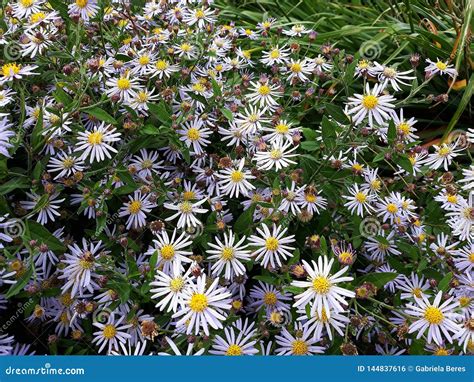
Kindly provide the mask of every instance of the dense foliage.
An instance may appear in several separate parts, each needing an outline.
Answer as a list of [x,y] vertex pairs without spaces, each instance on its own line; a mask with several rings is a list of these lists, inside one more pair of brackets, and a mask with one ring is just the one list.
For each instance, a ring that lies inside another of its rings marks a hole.
[[279,354],[465,354],[474,352],[474,174],[470,100],[473,88],[470,26],[472,14],[470,3],[444,1],[432,6],[421,1],[374,2],[364,7],[357,2],[283,1],[236,2],[224,1],[71,1],[20,0],[2,3],[0,82],[0,354]]

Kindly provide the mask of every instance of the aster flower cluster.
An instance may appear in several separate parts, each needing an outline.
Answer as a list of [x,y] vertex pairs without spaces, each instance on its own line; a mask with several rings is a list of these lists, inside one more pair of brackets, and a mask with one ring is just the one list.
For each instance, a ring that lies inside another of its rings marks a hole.
[[315,55],[305,48],[315,44],[316,32],[301,25],[286,25],[269,17],[253,28],[223,23],[211,1],[183,0],[147,1],[142,9],[125,1],[76,0],[68,3],[33,0],[10,1],[3,14],[2,46],[19,45],[19,56],[2,58],[0,73],[0,306],[7,330],[0,334],[0,354],[257,355],[372,354],[468,354],[474,352],[474,169],[471,152],[474,130],[427,147],[417,135],[417,121],[408,108],[416,92],[435,76],[443,79],[458,76],[450,62],[427,57],[424,73],[403,58],[385,64],[356,58],[328,43],[319,46]]

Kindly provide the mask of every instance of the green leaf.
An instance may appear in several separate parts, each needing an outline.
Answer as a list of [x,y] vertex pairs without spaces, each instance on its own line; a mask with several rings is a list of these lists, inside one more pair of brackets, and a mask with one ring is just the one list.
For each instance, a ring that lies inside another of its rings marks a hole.
[[335,147],[336,143],[336,137],[335,124],[329,120],[326,116],[324,116],[321,123],[322,131],[322,136],[324,144],[329,148],[331,148]]
[[31,265],[28,270],[24,273],[16,283],[11,286],[7,293],[5,297],[8,299],[14,296],[20,292],[22,291],[22,290],[30,280],[33,273],[33,266]]
[[226,108],[222,108],[221,111],[224,116],[225,116],[228,121],[233,121],[233,114],[230,110]]
[[374,284],[377,288],[381,288],[387,283],[395,279],[398,275],[398,273],[390,272],[382,272],[380,273],[373,273],[357,278],[356,282],[358,286],[359,285],[363,284],[364,282],[368,282]]
[[211,81],[213,92],[214,97],[218,97],[222,96],[222,93],[221,88],[217,82],[214,78],[211,78]]
[[25,189],[30,187],[29,181],[28,178],[24,177],[20,177],[16,176],[16,177],[1,185],[0,186],[0,195],[4,195],[9,193],[17,189]]
[[164,101],[162,101],[157,104],[153,103],[149,103],[147,104],[150,111],[158,120],[164,124],[169,125],[171,124],[171,113],[168,109],[167,106]]
[[64,252],[66,248],[62,242],[53,235],[42,225],[32,220],[28,220],[26,223],[27,232],[30,239],[36,240],[40,243],[46,244],[50,250],[60,252]]
[[449,273],[445,275],[441,281],[439,282],[438,287],[439,290],[445,292],[449,289],[449,286],[453,276],[453,274],[454,273],[450,272]]
[[55,99],[58,103],[61,103],[66,106],[70,105],[72,103],[72,99],[61,87],[57,86],[55,91],[53,94],[53,95]]
[[94,107],[86,109],[85,108],[84,112],[100,120],[113,125],[117,125],[118,124],[117,120],[112,117],[112,116],[102,109],[97,107]]
[[397,135],[397,133],[395,125],[393,120],[390,120],[387,135],[387,137],[389,144],[393,144],[396,139]]
[[244,232],[252,226],[253,220],[253,214],[255,209],[255,205],[252,205],[252,206],[243,212],[239,217],[234,224],[234,230],[236,233],[240,233]]

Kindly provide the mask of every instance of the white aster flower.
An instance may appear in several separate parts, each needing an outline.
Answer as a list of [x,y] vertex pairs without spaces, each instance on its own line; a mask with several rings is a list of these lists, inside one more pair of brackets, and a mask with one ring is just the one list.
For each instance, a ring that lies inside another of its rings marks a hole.
[[452,302],[454,298],[450,298],[440,305],[443,293],[442,291],[439,291],[432,304],[425,295],[420,298],[415,298],[416,305],[408,304],[405,313],[414,317],[417,320],[409,326],[409,333],[417,332],[416,339],[422,338],[428,328],[427,342],[430,343],[433,341],[440,346],[446,339],[450,344],[454,340],[449,332],[457,334],[461,329],[455,321],[459,316],[452,311],[460,304],[457,302]]
[[288,229],[273,224],[272,232],[264,223],[261,227],[257,227],[256,229],[259,236],[253,235],[249,237],[249,243],[252,247],[256,247],[253,253],[256,257],[255,261],[260,262],[265,269],[269,265],[273,268],[281,267],[283,265],[282,261],[293,256],[292,252],[295,248],[288,245],[295,242],[294,235],[285,236]]
[[383,85],[375,85],[371,90],[368,82],[365,87],[365,91],[364,95],[356,94],[352,97],[348,97],[348,105],[352,107],[352,108],[348,110],[348,114],[354,114],[353,118],[355,125],[359,125],[368,115],[368,124],[372,127],[374,123],[374,119],[379,125],[383,125],[384,122],[391,118],[395,106],[393,103],[396,99],[390,95],[381,95],[383,89]]
[[345,311],[343,306],[347,305],[345,298],[354,298],[355,294],[353,291],[337,286],[338,283],[352,281],[354,277],[345,276],[341,276],[348,271],[348,266],[344,267],[333,275],[330,274],[332,265],[335,259],[328,260],[327,256],[320,256],[317,263],[312,259],[312,266],[303,259],[303,265],[305,270],[308,274],[308,281],[293,281],[292,285],[298,287],[307,289],[304,292],[295,296],[295,307],[304,307],[311,303],[311,314],[313,315],[317,312],[321,318],[323,310],[325,311],[328,318],[332,312],[339,313]]
[[170,210],[177,211],[175,214],[165,219],[166,221],[170,221],[175,219],[175,218],[179,217],[177,225],[178,228],[191,227],[195,227],[203,225],[195,216],[195,214],[202,214],[207,212],[209,210],[199,207],[208,200],[203,198],[202,200],[195,202],[187,201],[183,201],[176,204],[165,203],[164,207]]
[[151,194],[142,195],[141,191],[135,191],[133,196],[129,195],[128,197],[129,199],[119,211],[119,216],[121,217],[128,216],[126,228],[128,229],[133,228],[138,228],[142,227],[146,225],[146,219],[147,215],[156,205],[154,202],[150,201]]
[[292,153],[298,148],[296,146],[290,149],[289,148],[292,144],[292,142],[273,142],[270,151],[257,151],[253,159],[253,160],[257,162],[257,166],[259,170],[270,170],[274,168],[276,172],[292,164],[296,164],[296,162],[290,159],[288,159],[300,155],[296,153]]
[[249,191],[256,188],[248,181],[255,178],[249,170],[244,169],[245,162],[245,158],[242,158],[234,168],[234,166],[226,168],[215,175],[220,179],[218,185],[220,192],[224,194],[229,196],[230,198],[237,197],[241,194],[247,196]]
[[196,284],[193,284],[183,292],[183,304],[178,311],[172,318],[179,318],[176,326],[186,325],[186,333],[189,334],[193,333],[197,335],[202,329],[206,335],[210,335],[209,328],[218,329],[223,329],[222,321],[225,320],[227,312],[231,307],[231,294],[224,288],[218,286],[219,278],[216,278],[208,288],[206,288],[206,275],[202,275],[197,278]]
[[425,71],[428,76],[432,76],[438,74],[442,75],[446,74],[451,77],[453,77],[457,76],[457,71],[453,67],[453,65],[448,64],[448,61],[442,61],[438,59],[435,63],[429,59],[425,59],[428,63],[427,67],[426,65]]
[[112,158],[110,152],[117,153],[117,151],[111,144],[120,140],[121,133],[115,132],[117,128],[111,128],[111,126],[103,123],[100,126],[96,127],[91,131],[79,132],[78,142],[74,151],[83,151],[79,159],[83,160],[88,159],[90,163],[103,161],[106,157],[110,159]]
[[209,254],[208,260],[214,263],[213,264],[211,270],[213,276],[218,276],[223,273],[226,280],[232,280],[236,276],[242,275],[246,273],[245,267],[242,263],[242,259],[244,261],[250,260],[250,251],[245,249],[249,246],[243,244],[247,238],[244,236],[236,243],[236,238],[232,231],[228,231],[228,235],[224,232],[224,240],[220,241],[218,237],[214,238],[218,244],[208,243],[210,249],[205,252]]

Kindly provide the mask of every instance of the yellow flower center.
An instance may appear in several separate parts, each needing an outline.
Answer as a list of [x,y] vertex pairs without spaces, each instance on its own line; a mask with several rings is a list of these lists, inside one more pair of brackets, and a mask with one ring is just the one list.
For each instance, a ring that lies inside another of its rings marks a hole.
[[438,69],[443,71],[447,69],[447,64],[443,62],[439,61],[435,64]]
[[387,203],[386,209],[390,214],[394,214],[398,211],[398,207],[394,204],[393,203],[389,203],[388,205]]
[[75,162],[74,159],[70,158],[65,158],[67,159],[64,159],[62,163],[64,168],[67,169],[69,169],[73,167]]
[[289,130],[289,126],[286,124],[281,123],[275,126],[275,128],[276,132],[280,134],[287,134]]
[[397,72],[395,69],[388,67],[386,68],[385,68],[383,73],[385,77],[392,78],[394,78],[396,76]]
[[189,140],[194,141],[200,140],[199,139],[200,137],[200,133],[198,129],[196,128],[190,128],[187,132],[187,136]]
[[363,165],[356,163],[352,165],[352,169],[357,172],[359,172],[363,170]]
[[270,237],[266,239],[265,244],[266,249],[271,251],[275,251],[277,250],[279,246],[279,242],[277,238],[273,237]]
[[175,251],[173,246],[174,245],[169,244],[165,245],[161,248],[160,253],[162,258],[167,261],[171,260],[174,256],[175,255]]
[[187,191],[183,192],[183,199],[187,201],[195,199],[196,194],[195,193],[194,191]]
[[240,182],[244,179],[244,175],[242,171],[237,170],[233,170],[235,171],[232,171],[231,175],[230,175],[232,182],[236,183]]
[[258,90],[258,93],[263,96],[265,96],[269,94],[271,90],[269,86],[265,85],[261,85]]
[[184,281],[182,277],[179,276],[171,280],[169,286],[172,291],[176,293],[177,292],[181,291],[184,285]]
[[84,258],[79,260],[79,264],[83,270],[89,270],[93,268],[94,262],[90,259],[84,259]]
[[290,67],[290,71],[294,73],[298,73],[301,72],[302,67],[300,63],[292,63]]
[[424,316],[424,318],[431,324],[437,325],[441,323],[445,317],[439,308],[432,306],[430,306],[425,309]]
[[130,89],[131,85],[131,82],[126,78],[121,77],[117,82],[117,86],[119,90],[126,90]]
[[340,253],[338,257],[342,263],[346,263],[352,261],[352,253],[345,251],[344,251]]
[[103,135],[103,133],[98,131],[95,132],[91,133],[90,133],[88,137],[88,140],[89,144],[94,145],[98,145],[102,143]]
[[471,302],[471,298],[467,296],[461,296],[459,299],[459,303],[461,307],[467,307]]
[[447,156],[451,153],[451,149],[447,146],[442,146],[438,151],[438,155],[442,157],[446,157]]
[[128,211],[132,214],[136,214],[140,212],[142,204],[141,201],[137,200],[135,200],[131,202],[128,207]]
[[369,64],[370,63],[366,60],[360,60],[358,63],[359,70],[360,69],[364,69],[368,68]]
[[292,344],[292,354],[295,355],[303,355],[307,354],[308,350],[308,346],[305,341],[304,341],[300,339],[296,339]]
[[44,309],[39,305],[36,305],[34,311],[34,315],[37,319],[38,318],[42,317],[44,313]]
[[185,52],[189,52],[191,49],[191,45],[187,43],[184,43],[180,45],[180,49]]
[[275,59],[279,58],[280,56],[280,51],[277,49],[273,49],[270,53],[270,58]]
[[263,300],[266,305],[272,306],[276,305],[276,304],[278,300],[276,294],[273,292],[269,292],[265,293]]
[[196,18],[199,19],[203,19],[205,16],[205,14],[203,10],[196,10],[195,15]]
[[469,261],[472,263],[474,263],[474,252],[472,253],[470,253],[468,257]]
[[12,72],[16,75],[17,74],[19,73],[21,69],[21,65],[19,64],[14,63],[10,63],[2,66],[2,73],[4,77],[6,77],[10,76]]
[[148,95],[145,91],[141,91],[137,93],[137,97],[136,98],[139,103],[144,103],[148,101]]
[[322,276],[318,276],[312,280],[313,290],[318,294],[327,294],[329,291],[331,287],[331,283],[330,282],[326,277]]
[[449,353],[446,348],[439,348],[439,350],[438,348],[434,354],[437,356],[448,356],[449,354]]
[[160,70],[161,71],[162,71],[168,68],[169,64],[167,62],[163,60],[159,60],[155,65],[156,69]]
[[64,293],[60,298],[60,300],[63,305],[68,307],[69,306],[72,304],[73,300],[70,293]]
[[193,85],[192,88],[195,92],[202,93],[205,91],[205,87],[204,85],[200,83],[197,83]]
[[355,198],[358,202],[363,203],[365,203],[367,199],[367,196],[362,192],[358,192],[355,196]]
[[381,181],[376,179],[371,182],[371,186],[373,190],[379,190],[381,187]]
[[449,203],[454,204],[458,203],[457,202],[457,196],[455,195],[448,195],[446,199]]
[[422,296],[422,290],[419,288],[415,288],[412,290],[412,294],[418,298],[421,298]]
[[230,247],[224,247],[221,253],[221,258],[226,261],[229,261],[233,259],[234,257],[234,249]]
[[305,193],[305,199],[308,203],[312,203],[316,202],[317,198],[317,196],[315,194],[311,193]]
[[233,344],[231,345],[230,345],[226,352],[226,355],[231,356],[238,356],[242,355],[242,349],[239,345]]
[[372,95],[365,95],[362,100],[362,104],[364,107],[365,108],[370,110],[375,108],[376,107],[378,103],[378,99],[376,96]]
[[20,0],[19,3],[25,8],[29,8],[33,5],[35,1],[33,0]]
[[117,331],[114,325],[110,324],[107,325],[106,324],[103,330],[103,337],[107,339],[108,341],[116,337]]
[[179,204],[179,210],[184,213],[191,213],[192,211],[192,204],[190,202],[186,201],[183,201],[185,202]]
[[31,15],[30,18],[30,23],[36,23],[41,21],[45,19],[46,17],[45,13],[41,12],[37,12],[37,13]]
[[189,305],[190,309],[195,312],[202,312],[206,309],[208,305],[208,301],[206,296],[203,294],[195,293],[191,298]]
[[145,55],[144,55],[139,58],[139,64],[142,66],[144,66],[150,63],[150,59],[149,56]]
[[411,131],[411,127],[408,123],[404,122],[403,122],[398,125],[398,130],[402,135],[407,136]]
[[270,153],[270,157],[273,159],[281,159],[283,155],[281,150],[277,149],[273,149]]
[[250,114],[248,118],[251,123],[254,123],[258,121],[259,120],[259,116],[256,114]]

